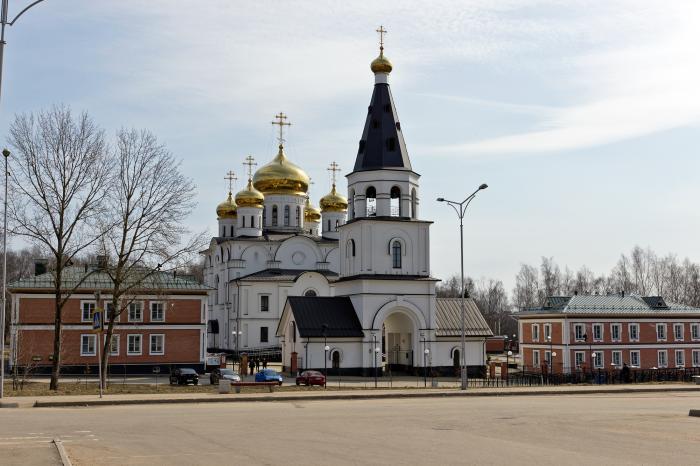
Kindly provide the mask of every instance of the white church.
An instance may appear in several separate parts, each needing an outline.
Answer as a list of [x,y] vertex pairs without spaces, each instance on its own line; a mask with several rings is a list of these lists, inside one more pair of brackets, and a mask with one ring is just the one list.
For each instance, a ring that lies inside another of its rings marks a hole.
[[[413,170],[388,82],[393,65],[384,55],[382,42],[379,55],[371,64],[375,84],[353,170],[347,176],[347,198],[337,191],[335,174],[339,166],[332,161],[333,184],[330,192],[319,200],[320,210],[312,204],[308,194],[310,177],[285,156],[282,131],[288,123],[283,112],[276,116],[280,131],[278,154],[253,173],[254,159],[247,157],[248,178],[246,187],[217,206],[218,236],[213,237],[205,254],[205,283],[212,287],[208,305],[208,347],[233,354],[280,350],[284,370],[327,369],[329,373],[368,375],[390,371],[412,373],[427,367],[433,372],[454,375],[460,366],[461,318],[459,300],[436,298],[436,278],[430,277],[430,221],[420,218],[420,176]],[[478,373],[485,364],[485,338],[493,334],[473,302],[467,299],[466,360],[470,375]]]

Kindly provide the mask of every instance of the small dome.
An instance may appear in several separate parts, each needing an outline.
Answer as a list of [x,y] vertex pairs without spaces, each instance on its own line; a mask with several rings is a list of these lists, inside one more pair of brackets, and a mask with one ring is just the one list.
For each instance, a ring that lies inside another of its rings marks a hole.
[[383,54],[383,50],[380,50],[380,55],[375,59],[371,63],[371,68],[372,72],[377,73],[391,73],[393,66],[391,62]]
[[236,195],[235,200],[239,207],[252,207],[263,208],[264,204],[264,195],[253,186],[251,178],[249,179],[246,188],[240,191]]
[[237,205],[234,201],[232,197],[232,193],[230,191],[226,200],[221,203],[217,206],[216,211],[218,219],[235,219],[237,216]]
[[253,184],[256,189],[265,194],[290,194],[303,195],[307,192],[310,180],[307,174],[300,168],[288,160],[284,154],[283,145],[280,144],[278,153],[274,159],[269,163],[257,170],[253,178]]
[[305,224],[307,222],[319,223],[321,219],[321,211],[316,207],[312,205],[309,198],[307,197],[305,208],[304,217]]
[[348,202],[346,198],[341,195],[337,193],[335,184],[333,184],[331,192],[325,196],[321,198],[320,202],[321,212],[346,212],[348,208]]

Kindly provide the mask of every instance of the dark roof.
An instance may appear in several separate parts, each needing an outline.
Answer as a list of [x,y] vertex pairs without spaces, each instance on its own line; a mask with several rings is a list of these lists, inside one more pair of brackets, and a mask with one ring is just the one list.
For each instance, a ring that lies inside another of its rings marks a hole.
[[249,281],[295,281],[303,274],[309,272],[316,272],[326,277],[330,281],[337,278],[338,274],[329,270],[318,270],[296,269],[285,269],[269,268],[232,280]]
[[345,281],[360,280],[401,280],[424,281],[433,281],[437,282],[441,280],[429,276],[398,274],[359,274],[357,275],[345,276],[335,280],[339,282]]
[[389,86],[385,83],[376,83],[374,88],[355,164],[354,171],[372,170],[386,168],[395,169],[412,170],[396,110]]
[[[125,287],[131,286],[130,284],[136,283],[134,290],[140,291],[163,290],[207,293],[211,288],[197,282],[188,275],[177,275],[172,272],[156,271],[146,268],[134,268],[131,273],[132,281],[126,281]],[[64,289],[75,289],[79,291],[109,290],[113,287],[113,283],[107,271],[81,266],[71,266],[63,270],[62,280]],[[17,280],[7,285],[11,292],[25,289],[40,290],[51,290],[54,286],[54,276],[50,272]]]
[[535,314],[557,313],[568,314],[599,314],[603,315],[624,314],[636,315],[677,314],[700,314],[700,309],[680,304],[667,302],[660,296],[643,297],[635,294],[610,294],[606,295],[576,295],[568,297],[547,297],[541,307],[529,308],[524,309],[518,313],[525,316]]
[[316,338],[324,336],[324,324],[326,337],[360,337],[364,335],[361,324],[349,297],[291,297],[287,299],[299,333],[304,338]]
[[[436,298],[436,336],[461,336],[461,298]],[[466,336],[493,336],[492,331],[472,298],[465,298],[465,332]]]

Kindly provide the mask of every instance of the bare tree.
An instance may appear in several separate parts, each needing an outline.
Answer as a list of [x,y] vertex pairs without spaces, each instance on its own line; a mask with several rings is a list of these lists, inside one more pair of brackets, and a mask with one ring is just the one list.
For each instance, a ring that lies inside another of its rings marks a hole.
[[536,268],[526,264],[521,264],[520,270],[516,276],[516,284],[513,293],[513,304],[519,309],[530,307],[534,307],[538,305],[542,302],[542,295],[539,281],[538,272]]
[[510,319],[511,313],[511,307],[509,303],[508,296],[502,282],[498,280],[482,278],[476,285],[475,289],[472,296],[492,330],[498,335],[509,334],[515,331],[515,321]]
[[542,280],[542,289],[545,296],[552,296],[561,294],[561,273],[558,265],[555,263],[553,258],[542,257],[540,269]]
[[62,310],[67,300],[80,283],[64,283],[64,273],[75,257],[101,239],[101,232],[95,228],[97,217],[104,212],[104,200],[111,170],[103,133],[85,112],[75,118],[68,107],[56,106],[35,116],[18,115],[10,127],[9,141],[14,150],[10,174],[13,184],[13,195],[10,201],[9,211],[16,232],[49,253],[53,264],[51,270],[55,303],[53,357],[50,389],[57,390],[61,363]]
[[174,269],[190,262],[205,243],[203,234],[193,235],[185,228],[184,221],[194,207],[195,187],[191,179],[181,173],[179,164],[153,134],[147,131],[123,130],[117,133],[115,158],[116,164],[116,178],[107,198],[108,210],[113,217],[107,217],[106,222],[115,226],[110,228],[103,241],[103,253],[111,258],[113,265],[104,269],[111,281],[111,305],[106,317],[107,326],[102,355],[103,376],[107,373],[110,343],[114,330],[115,321],[126,310],[137,294],[147,288],[152,292],[157,291],[159,278],[165,269]]

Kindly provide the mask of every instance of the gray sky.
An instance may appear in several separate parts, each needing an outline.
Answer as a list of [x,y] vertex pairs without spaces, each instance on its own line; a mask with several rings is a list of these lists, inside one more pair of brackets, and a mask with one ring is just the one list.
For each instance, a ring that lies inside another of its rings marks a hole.
[[[244,156],[251,153],[261,165],[273,158],[276,144],[271,119],[283,110],[293,123],[287,138],[288,155],[317,181],[311,192],[315,204],[329,189],[326,167],[335,159],[347,174],[352,167],[373,85],[369,64],[377,54],[377,26],[387,27],[386,53],[395,66],[390,81],[414,169],[421,174],[421,217],[432,220],[432,272],[441,278],[458,271],[458,231],[455,213],[434,201],[438,195],[459,200],[484,181],[491,186],[472,203],[465,228],[467,274],[503,279],[509,291],[520,262],[537,263],[543,255],[575,268],[585,264],[595,272],[608,272],[620,254],[636,244],[700,261],[698,201],[700,197],[698,144],[700,113],[700,61],[696,50],[700,40],[700,3],[695,1],[595,0],[506,0],[341,2],[297,1],[291,2],[48,0],[26,13],[7,33],[0,130],[5,136],[11,116],[18,112],[33,112],[63,101],[77,110],[87,110],[110,134],[121,126],[149,128],[167,145],[199,187],[199,207],[191,218],[192,228],[215,230],[215,207],[226,195],[225,171],[240,172],[238,187],[242,184]],[[14,12],[29,1],[11,1]]]

